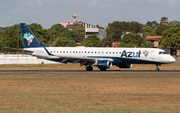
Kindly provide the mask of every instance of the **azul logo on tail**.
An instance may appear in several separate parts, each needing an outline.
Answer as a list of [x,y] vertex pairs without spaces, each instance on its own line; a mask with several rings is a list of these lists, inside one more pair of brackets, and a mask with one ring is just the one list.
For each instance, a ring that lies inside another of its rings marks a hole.
[[33,35],[29,33],[25,33],[23,39],[24,37],[27,41],[29,47],[30,45],[33,41],[34,37]]
[[20,23],[21,30],[22,36],[24,47],[25,48],[41,47],[48,47],[40,43],[39,42],[36,38],[35,36],[29,28],[25,23]]

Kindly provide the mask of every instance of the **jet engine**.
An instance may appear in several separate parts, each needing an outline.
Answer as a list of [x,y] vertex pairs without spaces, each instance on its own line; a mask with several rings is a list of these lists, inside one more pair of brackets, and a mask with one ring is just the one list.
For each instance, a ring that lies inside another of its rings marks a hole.
[[96,66],[99,68],[111,68],[112,66],[112,61],[106,60],[99,60],[95,63],[95,67]]

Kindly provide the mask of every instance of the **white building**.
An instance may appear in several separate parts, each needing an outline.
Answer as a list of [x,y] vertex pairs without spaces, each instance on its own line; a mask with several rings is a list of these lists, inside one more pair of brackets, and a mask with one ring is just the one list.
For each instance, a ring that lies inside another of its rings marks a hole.
[[86,38],[91,35],[94,34],[96,34],[100,39],[101,40],[107,36],[106,31],[106,29],[92,28],[86,28],[85,26],[85,38]]

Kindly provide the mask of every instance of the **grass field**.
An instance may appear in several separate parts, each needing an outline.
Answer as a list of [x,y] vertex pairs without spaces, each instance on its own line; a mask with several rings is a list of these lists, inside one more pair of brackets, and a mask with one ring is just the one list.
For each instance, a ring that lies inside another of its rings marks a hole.
[[129,112],[138,113],[147,113],[151,112],[156,113],[163,112],[167,113],[178,112],[180,111],[180,75],[176,74],[157,74],[159,75],[153,74],[92,74],[0,74],[0,112],[4,113],[17,112],[54,112],[77,113],[81,112],[88,113],[92,112],[97,113],[104,113],[108,112],[113,113],[125,113]]
[[[0,74],[0,113],[8,113],[31,112],[35,113],[44,112],[51,112],[80,113],[78,112],[89,113],[128,113],[126,112],[135,113],[150,113],[148,112],[157,113],[161,112],[164,113],[178,113],[180,110],[180,74],[79,74],[74,74]],[[35,70],[54,70],[85,70],[84,66],[81,67],[77,64],[71,65],[73,64],[40,64],[38,65],[0,65],[0,70],[8,69],[12,69]],[[152,65],[144,65],[135,65],[129,70],[154,70],[156,66]],[[179,62],[172,64],[163,65],[159,68],[162,70],[179,70],[180,64]],[[114,66],[111,70],[121,70]],[[96,70],[99,68],[93,68]]]

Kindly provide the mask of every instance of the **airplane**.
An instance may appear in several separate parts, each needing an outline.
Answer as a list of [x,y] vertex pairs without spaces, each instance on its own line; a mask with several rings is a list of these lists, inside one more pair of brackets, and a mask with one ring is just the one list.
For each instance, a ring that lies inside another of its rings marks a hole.
[[155,64],[156,66],[156,70],[159,71],[159,67],[161,64],[165,64],[174,63],[176,60],[170,55],[163,50],[162,49],[154,48],[117,48],[97,47],[47,47],[47,46],[40,43],[32,32],[26,24],[27,23],[20,23],[21,30],[24,47],[25,48],[16,48],[6,47],[6,48],[19,51],[25,54],[31,55],[40,58],[48,60],[68,64],[66,63],[71,63],[75,64],[76,63],[80,63],[81,66],[84,65],[86,66],[86,71],[93,71],[93,66],[94,66],[98,67],[101,71],[105,71],[109,68],[110,68],[114,65],[119,67],[120,68],[131,68],[133,64]]

